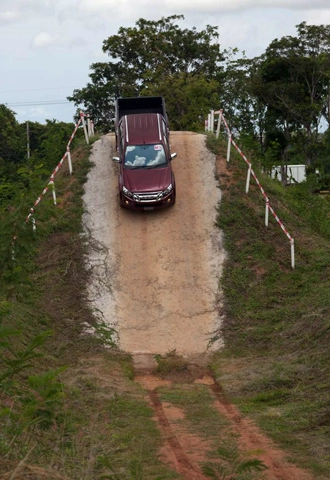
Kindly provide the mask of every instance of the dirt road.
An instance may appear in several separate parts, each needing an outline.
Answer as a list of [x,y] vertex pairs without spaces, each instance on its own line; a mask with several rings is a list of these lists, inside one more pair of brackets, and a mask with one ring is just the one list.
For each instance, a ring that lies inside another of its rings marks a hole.
[[173,163],[177,186],[177,201],[174,207],[162,211],[144,212],[132,212],[119,208],[117,183],[118,165],[111,160],[114,153],[114,136],[110,134],[101,138],[94,146],[91,160],[95,164],[89,175],[84,198],[87,211],[84,217],[84,222],[91,236],[91,243],[94,247],[91,252],[92,280],[90,298],[99,316],[119,333],[119,346],[125,351],[136,354],[163,354],[173,350],[187,356],[196,356],[204,354],[208,348],[219,348],[220,341],[210,346],[210,341],[221,324],[218,312],[221,295],[218,288],[218,281],[224,256],[221,246],[221,233],[214,226],[217,202],[221,199],[215,176],[215,157],[205,149],[205,136],[187,132],[173,132],[171,136],[172,152],[178,153]]

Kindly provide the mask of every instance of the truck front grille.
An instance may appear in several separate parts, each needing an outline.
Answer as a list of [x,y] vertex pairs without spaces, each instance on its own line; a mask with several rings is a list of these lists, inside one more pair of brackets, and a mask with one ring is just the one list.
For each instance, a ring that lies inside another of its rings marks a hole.
[[147,203],[156,202],[160,201],[163,197],[163,192],[161,191],[157,191],[159,192],[138,193],[134,194],[133,197],[134,201],[141,203]]

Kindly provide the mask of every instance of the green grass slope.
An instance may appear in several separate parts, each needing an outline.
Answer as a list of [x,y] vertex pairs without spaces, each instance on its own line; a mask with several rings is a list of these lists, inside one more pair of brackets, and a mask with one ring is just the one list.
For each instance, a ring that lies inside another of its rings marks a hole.
[[287,230],[295,240],[295,269],[291,269],[290,242],[273,217],[269,215],[269,226],[265,227],[265,201],[252,176],[249,194],[245,193],[247,165],[233,148],[230,162],[226,163],[226,145],[210,136],[207,141],[210,147],[218,156],[218,176],[222,194],[217,223],[223,232],[225,247],[228,253],[221,281],[224,297],[224,310],[225,318],[220,332],[225,342],[225,348],[213,358],[213,368],[216,376],[231,401],[237,404],[242,412],[250,416],[281,446],[291,453],[290,458],[302,466],[313,470],[317,478],[330,478],[330,249],[330,198],[310,194],[308,185],[304,184],[285,187],[265,175],[253,164],[253,168],[275,211]]

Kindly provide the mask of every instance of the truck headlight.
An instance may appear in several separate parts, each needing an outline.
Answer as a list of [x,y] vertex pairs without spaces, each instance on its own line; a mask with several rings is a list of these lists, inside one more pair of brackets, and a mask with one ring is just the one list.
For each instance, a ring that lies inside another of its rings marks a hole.
[[169,194],[170,194],[173,189],[173,185],[171,184],[163,191],[163,195],[165,195],[165,196]]
[[128,190],[125,186],[122,187],[123,193],[124,195],[130,198],[133,198],[133,193]]

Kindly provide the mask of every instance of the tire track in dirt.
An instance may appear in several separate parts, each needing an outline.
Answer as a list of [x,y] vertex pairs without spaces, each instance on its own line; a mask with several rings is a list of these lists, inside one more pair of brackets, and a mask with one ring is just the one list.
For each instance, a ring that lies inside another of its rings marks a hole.
[[176,436],[165,413],[163,404],[159,398],[156,390],[151,390],[149,393],[149,398],[158,420],[158,423],[162,431],[163,435],[171,450],[175,459],[174,464],[176,471],[183,475],[183,477],[192,480],[202,480],[206,479],[196,464],[194,464],[189,458],[180,442],[183,440],[177,436]]
[[161,457],[164,462],[172,466],[181,476],[184,480],[207,480],[207,478],[202,472],[200,464],[205,460],[207,453],[211,448],[208,442],[197,435],[190,432],[185,421],[185,415],[182,410],[167,402],[161,400],[157,390],[161,386],[172,387],[172,381],[162,379],[154,375],[142,373],[136,376],[135,380],[141,384],[145,389],[147,393],[147,401],[154,411],[155,418],[164,441],[164,446],[161,451]]
[[[210,460],[209,453],[212,448],[204,438],[200,438],[196,435],[191,435],[183,412],[179,415],[171,405],[162,403],[157,392],[157,388],[165,386],[170,389],[176,385],[170,380],[171,374],[165,380],[151,373],[148,376],[145,372],[135,378],[147,391],[149,402],[155,413],[155,417],[167,447],[163,449],[163,457],[165,462],[172,465],[185,480],[204,480],[209,477],[203,475],[200,464]],[[229,423],[225,434],[231,433],[237,438],[238,446],[241,452],[248,452],[249,457],[253,451],[253,458],[259,458],[268,468],[259,478],[266,480],[316,480],[309,473],[287,461],[285,452],[278,448],[269,438],[265,436],[251,420],[243,417],[235,406],[229,402],[219,386],[207,370],[202,371],[199,367],[196,375],[191,375],[190,385],[194,383],[203,384],[210,392],[214,400],[214,407],[222,417],[226,418]],[[223,434],[219,433],[219,445],[224,439]],[[193,365],[187,365],[188,370],[192,369]],[[219,463],[219,457],[212,460]],[[177,418],[181,420],[177,425]],[[180,385],[185,385],[181,380]]]
[[233,430],[239,437],[239,443],[243,451],[258,451],[258,459],[262,461],[268,468],[265,477],[269,480],[313,480],[313,478],[309,473],[287,461],[285,452],[275,446],[271,440],[262,433],[252,421],[242,416],[236,407],[227,400],[221,388],[216,382],[211,382],[210,388],[215,397],[215,406],[221,414],[225,415],[230,420]]

